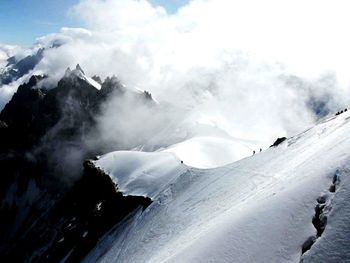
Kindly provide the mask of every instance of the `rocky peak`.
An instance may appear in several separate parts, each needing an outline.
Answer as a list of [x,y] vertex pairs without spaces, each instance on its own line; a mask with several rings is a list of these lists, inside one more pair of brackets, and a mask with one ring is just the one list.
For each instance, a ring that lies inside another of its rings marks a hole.
[[71,75],[72,71],[70,68],[71,67],[68,67],[65,72],[64,77],[69,77]]
[[64,78],[74,78],[79,77],[77,78],[83,79],[85,77],[85,73],[79,64],[77,64],[75,68],[76,69],[71,70],[70,67],[67,68],[64,75]]
[[122,92],[123,91],[123,87],[121,83],[117,77],[113,75],[112,77],[107,77],[103,83],[102,83],[101,87],[101,91],[104,93],[110,93],[114,91],[118,91]]
[[85,75],[84,71],[83,70],[79,64],[77,64],[75,70],[79,71],[80,72]]
[[92,79],[101,85],[102,85],[102,81],[100,77],[98,75],[94,75],[92,78]]
[[29,86],[33,87],[37,85],[40,81],[44,79],[46,77],[43,75],[32,75],[28,82]]

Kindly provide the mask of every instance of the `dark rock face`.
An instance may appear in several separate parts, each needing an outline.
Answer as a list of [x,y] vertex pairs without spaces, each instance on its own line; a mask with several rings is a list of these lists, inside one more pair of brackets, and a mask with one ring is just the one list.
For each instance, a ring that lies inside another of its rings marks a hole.
[[96,75],[91,78],[97,82],[97,83],[102,84],[102,81],[100,77]]
[[101,90],[98,90],[81,77],[82,70],[78,65],[75,70],[67,72],[54,89],[47,89],[43,85],[44,76],[32,76],[28,83],[21,85],[13,97],[0,114],[0,165],[1,169],[0,188],[0,262],[58,262],[64,258],[69,260],[65,262],[79,262],[93,247],[102,235],[135,209],[148,206],[152,200],[142,197],[124,196],[118,191],[109,177],[94,167],[92,162],[84,161],[98,154],[99,149],[87,147],[84,143],[84,137],[95,126],[95,117],[99,112],[101,107],[111,94],[123,94],[125,90],[116,78],[108,78],[101,86]]
[[287,139],[286,137],[282,137],[277,139],[276,140],[270,147],[275,147],[279,145]]
[[[38,76],[32,76],[29,82],[20,86],[10,102],[8,103],[0,114],[0,120],[4,123],[6,123],[6,129],[1,130],[2,135],[0,139],[1,141],[0,150],[3,151],[11,149],[27,148],[36,143],[35,138],[42,136],[45,131],[45,129],[53,125],[56,119],[44,118],[41,113],[44,108],[43,102],[47,92],[46,90],[34,89],[32,88],[44,77]],[[3,139],[5,134],[6,140]],[[26,133],[23,133],[25,129]]]
[[[31,210],[28,224],[30,224],[29,230],[22,235],[17,237],[10,245],[11,247],[5,257],[5,262],[58,262],[65,257],[67,262],[80,262],[84,257],[96,244],[99,238],[111,228],[125,217],[131,212],[139,207],[146,208],[151,202],[150,198],[131,196],[124,196],[119,192],[117,192],[116,187],[108,176],[94,166],[92,162],[86,161],[84,164],[84,172],[82,178],[60,199],[46,213],[36,220],[29,220],[36,217],[37,210]],[[42,248],[45,253],[38,253]],[[16,252],[21,250],[21,254]]]

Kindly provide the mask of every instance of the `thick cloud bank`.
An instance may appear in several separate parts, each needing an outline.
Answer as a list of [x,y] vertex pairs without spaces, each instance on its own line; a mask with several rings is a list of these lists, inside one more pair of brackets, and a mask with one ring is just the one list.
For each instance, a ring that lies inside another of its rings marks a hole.
[[[62,28],[61,32],[43,37],[37,40],[36,46],[51,46],[56,43],[59,47],[45,51],[44,58],[34,71],[49,74],[54,82],[60,78],[67,67],[80,63],[88,75],[99,74],[102,78],[115,74],[126,86],[149,90],[160,103],[173,103],[179,111],[174,113],[178,122],[186,119],[187,123],[216,127],[232,137],[253,140],[264,147],[278,135],[291,135],[310,125],[319,117],[346,106],[349,102],[349,96],[350,40],[346,33],[350,18],[347,13],[347,1],[281,1],[193,0],[173,14],[168,14],[164,8],[152,6],[147,0],[82,0],[70,10],[70,15],[80,19],[87,29]],[[113,141],[113,134],[121,135],[110,127],[112,122],[118,122],[135,117],[134,105],[129,105],[120,118],[116,121],[112,102],[101,117],[99,130]],[[130,121],[127,134],[134,130],[138,132],[129,138],[140,137],[141,130],[129,126],[133,124],[138,128],[139,121]],[[153,121],[151,132],[162,128],[162,121]],[[168,110],[166,118],[157,116],[157,120],[169,119],[171,114]]]

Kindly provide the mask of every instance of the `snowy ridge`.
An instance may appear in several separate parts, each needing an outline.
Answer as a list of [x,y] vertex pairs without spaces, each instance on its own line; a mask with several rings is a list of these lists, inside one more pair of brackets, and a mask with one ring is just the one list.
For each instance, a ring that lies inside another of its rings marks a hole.
[[[350,113],[345,113],[337,117],[325,121],[297,136],[290,138],[277,147],[269,149],[259,154],[220,168],[204,170],[192,168],[182,174],[172,183],[162,190],[153,203],[134,223],[119,233],[117,238],[104,249],[98,248],[91,254],[95,257],[86,257],[85,262],[108,262],[299,262],[303,258],[304,262],[330,262],[350,260],[348,249],[344,247],[349,241],[349,227],[350,221],[348,204],[350,197],[347,190],[350,186],[349,176],[350,146]],[[316,235],[317,231],[312,223],[318,198],[323,192],[328,190],[335,173],[341,173],[340,183],[331,203],[338,207],[329,213],[328,223],[334,227],[326,227],[321,238],[302,256],[302,247],[309,238]]]
[[251,149],[238,141],[216,137],[211,137],[207,136],[201,137],[197,136],[156,152],[122,151],[118,151],[109,153],[100,157],[99,160],[94,162],[95,166],[101,169],[111,177],[118,186],[119,190],[126,195],[145,196],[149,197],[153,199],[157,194],[182,174],[186,172],[188,166],[207,169],[222,166],[247,156],[251,155]]
[[186,172],[187,168],[172,153],[151,153],[127,151],[117,151],[102,156],[95,162],[95,166],[107,173],[118,186],[118,190],[127,195],[146,196],[153,199],[157,196],[162,189],[163,189],[175,179],[182,174]]

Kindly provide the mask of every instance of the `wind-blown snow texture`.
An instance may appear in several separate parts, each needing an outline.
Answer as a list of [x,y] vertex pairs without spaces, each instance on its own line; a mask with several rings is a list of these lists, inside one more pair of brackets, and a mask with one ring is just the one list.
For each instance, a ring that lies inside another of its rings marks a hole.
[[[301,260],[302,246],[309,237],[317,234],[312,222],[317,198],[328,191],[335,173],[341,171],[340,183],[329,205],[334,207],[328,215],[328,223],[323,235],[303,256],[303,262],[350,262],[350,258],[348,245],[350,240],[349,230],[350,220],[348,203],[350,199],[348,192],[349,185],[350,137],[350,114],[348,112],[341,115],[322,122],[301,134],[287,140],[277,147],[271,148],[259,154],[220,168],[204,170],[188,168],[170,184],[163,188],[151,206],[142,214],[136,215],[128,225],[111,232],[84,261],[87,262],[244,262],[297,262]],[[114,235],[113,242],[108,238]]]
[[110,175],[113,180],[118,186],[120,191],[127,195],[132,195],[145,196],[153,198],[173,180],[180,175],[185,172],[185,166],[181,164],[180,160],[170,153],[151,153],[139,152],[117,151],[104,155],[94,164]]

